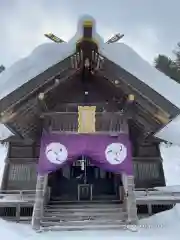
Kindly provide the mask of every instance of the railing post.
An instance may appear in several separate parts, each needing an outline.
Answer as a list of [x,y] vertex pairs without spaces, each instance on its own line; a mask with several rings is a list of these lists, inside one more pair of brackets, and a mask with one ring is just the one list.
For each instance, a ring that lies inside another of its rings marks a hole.
[[20,221],[20,217],[21,207],[19,202],[16,206],[16,221],[19,222]]
[[32,228],[37,231],[40,230],[40,225],[43,212],[43,210],[44,204],[43,206],[44,198],[44,193],[46,188],[47,180],[47,176],[42,176],[38,174],[37,178],[36,191],[34,206],[33,210],[32,221]]

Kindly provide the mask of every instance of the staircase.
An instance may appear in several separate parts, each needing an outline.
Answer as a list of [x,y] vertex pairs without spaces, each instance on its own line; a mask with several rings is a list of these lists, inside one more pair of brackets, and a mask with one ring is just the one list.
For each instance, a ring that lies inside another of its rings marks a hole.
[[52,201],[45,207],[43,217],[41,221],[41,226],[42,230],[63,230],[61,231],[68,230],[66,231],[85,230],[120,229],[124,229],[127,218],[127,213],[122,211],[122,206],[119,201],[113,200],[98,200],[94,201],[88,201],[72,202]]

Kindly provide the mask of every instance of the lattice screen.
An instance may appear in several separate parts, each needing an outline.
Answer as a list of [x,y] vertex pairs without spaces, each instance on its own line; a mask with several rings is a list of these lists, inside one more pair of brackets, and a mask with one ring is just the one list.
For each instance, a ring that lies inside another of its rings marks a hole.
[[8,189],[12,189],[10,188],[17,189],[35,189],[36,183],[37,174],[36,169],[36,165],[35,163],[27,164],[15,164],[11,163],[10,165],[8,177]]
[[160,163],[158,162],[142,162],[144,163],[139,162],[135,162],[133,163],[134,167],[134,171],[135,177],[138,181],[149,180],[153,180],[161,178],[160,174]]

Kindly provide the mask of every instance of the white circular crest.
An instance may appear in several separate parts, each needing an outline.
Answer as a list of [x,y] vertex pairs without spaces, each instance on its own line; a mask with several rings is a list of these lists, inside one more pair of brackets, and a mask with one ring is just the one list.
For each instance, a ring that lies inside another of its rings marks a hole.
[[49,144],[46,147],[45,153],[47,158],[51,163],[56,164],[61,164],[66,161],[68,157],[68,153],[67,148],[62,144],[57,142],[53,142]]
[[107,160],[111,165],[115,165],[119,164],[123,162],[127,156],[127,148],[124,144],[120,143],[113,143],[108,145],[105,151],[105,155]]

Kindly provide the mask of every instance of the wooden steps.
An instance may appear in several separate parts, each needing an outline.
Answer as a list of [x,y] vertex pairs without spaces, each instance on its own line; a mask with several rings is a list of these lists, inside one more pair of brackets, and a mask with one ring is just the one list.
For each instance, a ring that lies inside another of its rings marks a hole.
[[124,228],[127,218],[127,214],[123,211],[121,203],[111,201],[99,202],[85,201],[87,202],[62,203],[57,201],[47,205],[44,210],[44,214],[41,222],[41,226],[43,230],[65,230],[72,231],[76,230],[105,229],[115,229]]
[[46,222],[42,223],[43,229],[43,230],[47,231],[48,230],[54,231],[52,230],[61,231],[71,231],[90,230],[100,230],[125,229],[126,227],[126,226],[125,222],[121,221],[95,221],[89,220],[91,221],[83,221],[65,222],[61,222],[54,224],[54,222]]

